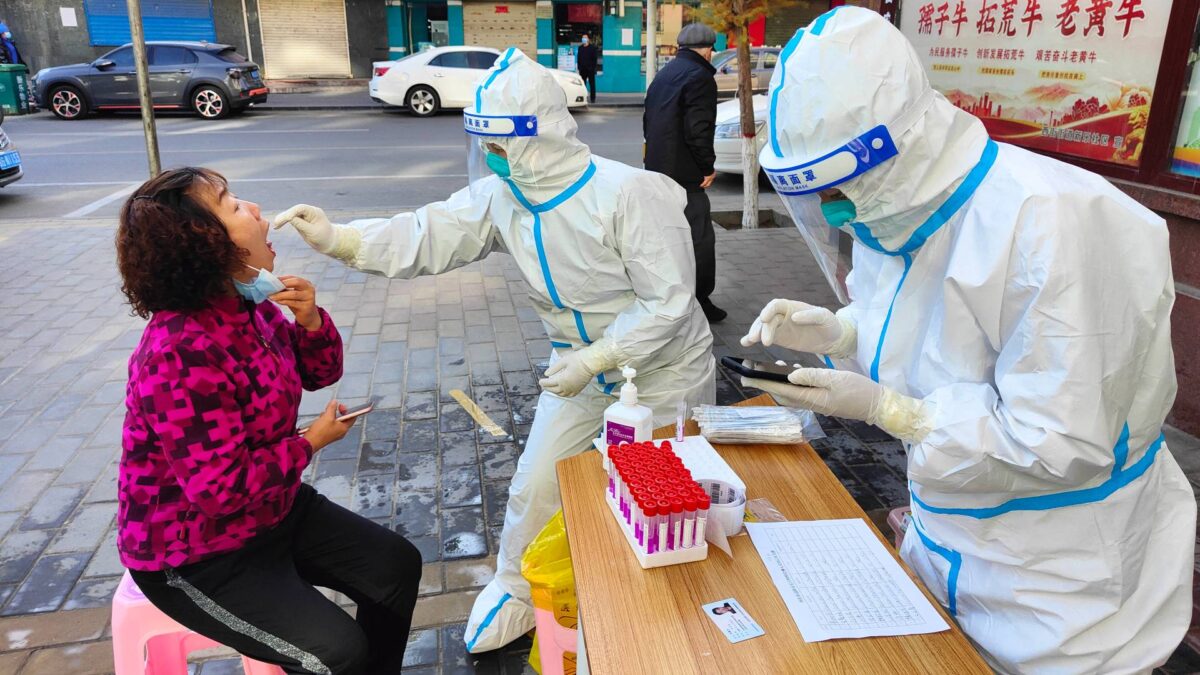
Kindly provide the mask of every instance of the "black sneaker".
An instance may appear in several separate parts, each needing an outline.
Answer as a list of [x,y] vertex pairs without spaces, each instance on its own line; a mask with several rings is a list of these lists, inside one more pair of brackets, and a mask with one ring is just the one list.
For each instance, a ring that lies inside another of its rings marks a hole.
[[719,323],[727,318],[727,312],[721,309],[710,302],[702,302],[701,305],[704,313],[707,319],[710,323]]

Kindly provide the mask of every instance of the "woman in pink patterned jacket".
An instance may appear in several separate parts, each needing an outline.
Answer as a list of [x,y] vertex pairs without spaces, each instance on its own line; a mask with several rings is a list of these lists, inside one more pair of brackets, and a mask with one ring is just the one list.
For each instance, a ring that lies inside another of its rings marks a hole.
[[[121,559],[148,600],[182,624],[258,660],[279,664],[289,673],[368,674],[400,672],[422,565],[418,551],[404,537],[334,504],[301,481],[301,473],[320,449],[344,437],[353,423],[336,421],[345,408],[333,401],[303,436],[296,431],[301,391],[333,385],[342,375],[342,341],[328,313],[316,306],[314,285],[296,276],[273,276],[275,254],[257,205],[236,198],[222,176],[202,168],[169,170],[141,186],[123,207],[116,243],[123,288],[135,313],[151,319],[130,361],[119,487],[118,543]],[[359,604],[355,620],[313,586],[336,589]],[[293,323],[273,303],[286,307],[296,317]]]

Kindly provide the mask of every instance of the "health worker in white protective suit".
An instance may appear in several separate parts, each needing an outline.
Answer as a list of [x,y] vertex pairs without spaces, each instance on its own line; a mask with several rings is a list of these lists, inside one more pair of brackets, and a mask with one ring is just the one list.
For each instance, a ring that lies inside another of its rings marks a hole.
[[[760,161],[834,285],[850,302],[836,314],[798,301],[777,300],[766,306],[742,343],[760,342],[824,356],[831,368],[801,369],[789,376],[794,386],[747,380],[783,403],[878,425],[906,443],[913,520],[900,553],[995,668],[1003,672],[1142,673],[1166,661],[1190,624],[1196,501],[1160,430],[1177,392],[1169,323],[1174,294],[1165,222],[1095,174],[988,138],[982,123],[932,90],[914,50],[899,31],[874,12],[846,6],[823,15],[795,35],[783,51],[769,90],[769,137]],[[837,261],[841,236],[853,237],[851,264]]]
[[471,653],[501,647],[534,628],[530,589],[519,568],[526,547],[560,506],[554,463],[585,450],[600,433],[604,410],[618,399],[622,365],[634,366],[641,403],[652,408],[660,425],[672,421],[677,403],[712,403],[716,395],[709,326],[694,296],[694,264],[683,190],[667,177],[594,156],[579,139],[562,90],[547,69],[510,47],[479,82],[474,105],[463,113],[470,158],[470,185],[441,202],[392,217],[332,225],[319,209],[300,205],[277,217],[277,225],[291,222],[312,246],[361,270],[401,279],[443,273],[502,250],[511,254],[530,287],[530,300],[542,319],[554,349],[532,427],[511,484],[494,579],[477,598],[464,637]]

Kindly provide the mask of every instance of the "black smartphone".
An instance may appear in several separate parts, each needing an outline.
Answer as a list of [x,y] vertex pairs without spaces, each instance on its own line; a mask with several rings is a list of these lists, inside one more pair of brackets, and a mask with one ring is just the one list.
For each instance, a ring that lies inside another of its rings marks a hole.
[[795,368],[790,364],[781,365],[771,362],[763,362],[737,358],[732,356],[723,356],[720,363],[726,368],[738,374],[748,378],[760,379],[779,382],[788,383],[788,376]]

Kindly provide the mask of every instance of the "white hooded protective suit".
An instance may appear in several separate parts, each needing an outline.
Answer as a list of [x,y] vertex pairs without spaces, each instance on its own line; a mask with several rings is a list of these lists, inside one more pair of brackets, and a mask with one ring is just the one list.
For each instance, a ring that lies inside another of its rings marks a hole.
[[654,409],[659,425],[673,421],[676,402],[712,403],[716,395],[709,326],[694,296],[694,261],[683,190],[667,177],[594,156],[576,137],[576,123],[568,112],[564,93],[547,70],[514,48],[507,50],[479,84],[475,105],[463,115],[468,128],[486,118],[494,131],[508,118],[536,121],[536,136],[483,138],[505,148],[512,176],[506,180],[494,175],[475,181],[446,200],[386,219],[359,220],[337,228],[330,252],[361,270],[401,278],[444,273],[499,251],[510,252],[529,286],[530,300],[542,319],[554,349],[553,362],[572,351],[592,350],[589,362],[604,366],[578,394],[567,398],[544,391],[539,398],[533,426],[511,483],[495,578],[479,595],[465,633],[468,649],[474,653],[498,648],[528,632],[534,626],[529,587],[519,569],[525,548],[560,506],[555,462],[586,450],[600,433],[604,410],[616,400],[623,365],[633,365],[641,403]]
[[[1121,673],[1146,671],[1166,661],[1190,624],[1196,501],[1160,430],[1177,392],[1169,324],[1174,292],[1165,222],[1095,174],[1018,148],[990,141],[980,121],[933,93],[916,55],[901,33],[872,11],[847,7],[824,14],[787,44],[770,85],[770,137],[761,157],[784,201],[807,180],[799,168],[860,137],[875,150],[891,152],[867,133],[885,124],[897,153],[874,166],[860,143],[860,174],[836,185],[853,203],[858,216],[842,228],[855,239],[847,286],[851,302],[837,314],[854,325],[858,342],[835,366],[863,374],[915,403],[922,420],[901,427],[922,430],[906,440],[914,522],[900,553],[996,668],[1002,672]],[[809,179],[832,169],[815,165]]]

